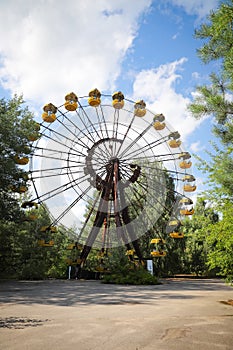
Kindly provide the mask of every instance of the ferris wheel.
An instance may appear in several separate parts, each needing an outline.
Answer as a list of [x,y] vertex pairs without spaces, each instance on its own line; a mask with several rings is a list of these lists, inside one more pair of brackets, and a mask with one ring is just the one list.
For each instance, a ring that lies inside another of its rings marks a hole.
[[[44,229],[56,232],[56,224],[61,225],[69,231],[72,238],[82,247],[79,262],[84,263],[92,247],[102,251],[124,245],[129,253],[134,250],[139,259],[143,259],[138,242],[139,238],[154,228],[158,219],[165,215],[169,218],[167,226],[167,235],[170,239],[183,238],[183,234],[180,229],[182,216],[193,215],[192,199],[189,198],[189,193],[196,190],[195,179],[191,172],[191,155],[183,148],[179,132],[171,127],[162,113],[156,114],[146,108],[146,103],[142,100],[135,102],[124,97],[123,93],[119,91],[111,95],[102,95],[98,89],[94,89],[86,96],[79,97],[73,92],[66,95],[63,103],[59,107],[49,103],[43,107],[42,122],[35,125],[35,131],[30,137],[32,151],[29,170],[29,175],[33,190],[33,197],[27,204],[28,206],[43,204],[48,208],[52,224]],[[161,249],[153,249],[152,257],[161,256],[165,254]],[[161,237],[156,237],[152,243],[156,246],[164,243]],[[17,161],[26,163],[26,157],[18,157]]]

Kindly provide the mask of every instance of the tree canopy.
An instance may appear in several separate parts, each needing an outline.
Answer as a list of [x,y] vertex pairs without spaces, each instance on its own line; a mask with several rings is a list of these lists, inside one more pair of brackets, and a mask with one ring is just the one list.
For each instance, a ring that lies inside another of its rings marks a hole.
[[27,176],[27,172],[17,165],[15,161],[15,157],[30,154],[30,147],[28,137],[30,130],[32,130],[35,124],[32,113],[22,104],[24,103],[22,97],[15,96],[9,100],[1,99],[0,102],[0,160],[1,164],[0,171],[0,203],[1,219],[12,220],[14,221],[18,219],[20,215],[19,208],[19,204],[13,190],[17,190],[22,185],[26,186]]
[[[213,151],[208,153],[210,159],[206,160],[200,159],[199,165],[201,170],[207,174],[210,189],[203,194],[215,208],[219,216],[218,222],[206,222],[206,218],[196,215],[186,226],[187,232],[192,233],[193,241],[203,242],[198,246],[200,251],[200,247],[205,247],[205,266],[211,269],[215,269],[216,272],[232,281],[233,259],[232,246],[233,180],[232,182],[233,164],[233,149],[232,145],[233,139],[233,0],[222,2],[216,11],[211,12],[207,19],[207,23],[202,24],[195,32],[196,39],[204,40],[203,46],[198,50],[198,54],[204,64],[217,63],[217,70],[214,64],[215,71],[210,74],[209,79],[209,83],[201,86],[197,86],[194,101],[188,106],[194,117],[199,118],[206,116],[213,117],[213,132],[219,142],[212,142]],[[193,230],[197,222],[199,229]],[[201,254],[203,258],[203,249]]]

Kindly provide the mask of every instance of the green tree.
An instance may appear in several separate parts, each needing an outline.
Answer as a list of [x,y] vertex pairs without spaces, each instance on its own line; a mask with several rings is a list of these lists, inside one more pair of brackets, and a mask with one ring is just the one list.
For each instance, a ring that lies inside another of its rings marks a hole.
[[0,204],[1,220],[17,221],[20,215],[20,208],[17,195],[14,193],[22,186],[26,186],[27,180],[27,172],[21,167],[16,164],[15,157],[22,157],[27,156],[30,151],[30,145],[28,137],[35,127],[35,124],[32,113],[27,109],[29,108],[23,106],[23,98],[15,96],[10,100],[0,99],[0,161],[1,165],[0,170]]
[[194,117],[201,118],[204,116],[210,116],[214,118],[213,132],[221,142],[220,146],[214,145],[213,153],[209,151],[210,161],[205,162],[201,160],[203,170],[209,174],[209,179],[215,193],[219,197],[226,197],[232,201],[233,195],[233,191],[231,177],[233,166],[233,150],[232,146],[233,138],[233,101],[232,97],[233,93],[233,32],[232,28],[233,18],[233,1],[229,0],[221,3],[218,9],[210,13],[206,23],[202,24],[199,29],[196,30],[195,34],[196,38],[204,40],[204,45],[198,50],[198,54],[204,64],[215,62],[215,71],[210,74],[210,83],[196,88],[196,99],[188,106]]
[[[220,274],[227,277],[232,280],[232,266],[233,262],[232,245],[232,214],[233,192],[232,180],[233,162],[233,149],[232,145],[233,139],[233,49],[233,1],[229,0],[221,3],[218,9],[208,15],[208,22],[201,25],[199,29],[195,32],[196,38],[204,40],[202,47],[198,50],[198,54],[202,61],[206,64],[214,63],[215,72],[211,73],[209,84],[197,87],[196,93],[196,97],[189,107],[194,117],[201,118],[204,116],[211,116],[214,122],[213,127],[213,132],[220,142],[220,146],[213,142],[213,151],[208,152],[209,160],[205,161],[199,158],[200,169],[208,174],[208,182],[210,186],[210,190],[205,193],[206,197],[212,200],[212,204],[215,205],[220,218],[219,222],[206,222],[206,219],[199,217],[197,223],[195,217],[189,222],[191,228],[187,226],[188,231],[195,229],[195,225],[199,225],[198,232],[194,237],[200,237],[205,244],[207,254],[204,262],[207,267],[213,269],[217,269]],[[192,242],[189,242],[189,248],[192,252]],[[207,233],[204,238],[203,233]]]
[[207,228],[208,231],[207,242],[210,248],[208,253],[207,262],[208,266],[212,269],[216,269],[218,274],[226,278],[228,282],[233,283],[233,226],[233,205],[230,201],[226,201],[223,206],[217,209],[222,212],[222,218],[217,223],[213,224],[209,224]]
[[210,233],[208,229],[208,225],[215,225],[219,218],[218,214],[215,209],[208,205],[211,204],[205,200],[204,197],[199,197],[196,204],[195,208],[195,212],[191,219],[186,219],[183,223],[183,230],[186,236],[186,247],[185,251],[186,255],[186,266],[188,266],[188,271],[197,275],[207,275],[210,273],[208,264],[207,263],[208,259],[208,255],[210,251],[210,247],[207,239]]
[[[39,126],[33,119],[33,115],[25,105],[22,97],[14,96],[11,100],[0,99],[0,160],[1,164],[0,171],[0,211],[1,215],[0,222],[0,274],[1,278],[8,278],[12,277],[17,278],[36,279],[40,278],[64,276],[66,271],[65,256],[65,246],[68,240],[65,232],[59,229],[57,233],[47,233],[45,234],[40,231],[41,226],[51,225],[50,219],[45,207],[39,205],[38,208],[24,209],[21,206],[23,202],[30,200],[30,191],[20,193],[19,189],[27,187],[30,189],[27,171],[27,164],[25,167],[17,164],[16,156],[20,159],[30,157],[31,149],[31,142],[39,137],[38,130]],[[54,240],[54,246],[46,248],[38,246],[38,240],[42,238],[49,240]],[[34,215],[37,220],[32,220]]]
[[195,117],[199,118],[205,115],[213,115],[215,119],[214,131],[221,139],[225,143],[232,143],[233,137],[233,125],[232,123],[233,107],[232,97],[233,83],[233,0],[229,0],[221,4],[219,8],[208,16],[208,23],[204,23],[195,33],[196,38],[204,40],[203,46],[198,50],[198,54],[201,60],[205,63],[209,63],[215,61],[219,63],[218,73],[211,73],[210,78],[210,83],[211,84],[197,87],[197,96],[193,103],[190,105],[190,109]]
[[195,33],[197,38],[204,39],[205,41],[204,45],[198,50],[198,54],[204,63],[208,63],[212,61],[218,60],[222,59],[222,64],[223,72],[233,81],[233,62],[232,60],[233,54],[233,0],[228,0],[223,2],[222,2],[217,10],[210,13],[207,19],[207,23],[202,24],[200,28]]

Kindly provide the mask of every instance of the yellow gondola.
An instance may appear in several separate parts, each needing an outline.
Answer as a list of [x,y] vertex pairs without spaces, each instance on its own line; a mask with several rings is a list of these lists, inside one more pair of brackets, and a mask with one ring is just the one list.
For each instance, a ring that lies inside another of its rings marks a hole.
[[13,192],[20,193],[20,194],[25,193],[28,189],[25,185],[21,185],[17,187],[15,186],[11,187],[11,189]]
[[153,238],[152,240],[151,238],[150,244],[156,245],[158,247],[154,249],[153,249],[151,253],[150,253],[152,257],[161,257],[166,256],[166,251],[163,250],[163,245],[165,244],[165,240],[161,238]]
[[168,144],[171,148],[178,148],[181,144],[181,140],[170,140],[169,139]]
[[145,106],[146,108],[146,103],[142,100],[139,101],[137,101],[134,106],[134,115],[138,117],[142,117],[145,116],[146,112]]
[[154,126],[155,130],[163,130],[165,128],[166,124],[164,122],[165,118],[163,114],[156,114],[155,116],[154,114],[153,122],[154,120],[153,128]]
[[25,172],[21,174],[20,177],[21,178],[25,181],[28,181],[29,179],[29,173]]
[[68,244],[67,248],[66,246],[66,250],[70,250],[77,249],[81,250],[82,249],[82,245],[77,243],[77,242],[73,243]]
[[35,132],[31,134],[27,137],[29,141],[33,142],[39,139],[40,138],[40,134],[36,132]]
[[125,254],[126,255],[128,256],[136,254],[135,253],[135,252],[132,248],[131,250],[127,250]]
[[37,138],[38,140],[40,136],[39,132],[40,128],[40,124],[39,123],[35,123],[34,125],[34,129],[33,127],[34,131],[30,134],[29,134],[27,138],[28,138],[29,141],[33,141],[32,142],[37,140]]
[[107,270],[106,267],[102,266],[103,265],[99,265],[97,266],[96,266],[95,270],[98,272],[102,272],[102,273],[106,271]]
[[155,121],[153,125],[154,129],[157,130],[163,130],[165,128],[166,124],[164,123],[158,122],[160,121]]
[[184,234],[181,232],[171,232],[169,235],[171,238],[180,239],[180,238],[184,238]]
[[14,162],[19,165],[24,165],[28,164],[29,160],[29,158],[24,156],[25,157],[20,157],[17,155],[15,156],[14,157]]
[[65,261],[67,265],[72,265],[73,263],[72,259],[68,258],[66,258]]
[[192,175],[185,175],[182,179],[182,181],[190,182],[194,182],[196,180],[194,176]]
[[43,226],[40,228],[40,232],[46,232],[57,233],[58,231],[56,226]]
[[112,104],[115,109],[120,109],[124,107],[124,97],[123,93],[119,91],[120,92],[115,92],[112,96]]
[[153,251],[150,253],[152,257],[162,257],[166,256],[166,251]]
[[153,238],[155,239],[151,239],[150,244],[165,244],[165,240],[161,238]]
[[32,214],[31,214],[27,215],[27,217],[22,221],[30,221],[28,222],[33,221],[34,221],[38,219],[38,215]]
[[194,185],[185,184],[183,187],[183,190],[186,192],[194,192],[196,190],[196,186]]
[[72,244],[68,244],[68,247],[67,245],[66,250],[73,250],[75,247],[75,243],[70,243]]
[[181,167],[179,168],[186,169],[187,169],[191,167],[192,166],[192,162],[191,161],[187,162],[185,161],[181,161],[183,162],[180,162],[179,166]]
[[50,104],[47,104],[43,107],[44,113],[42,114],[42,118],[45,122],[50,123],[54,122],[56,119],[57,106],[56,108],[52,103],[48,103]]
[[194,209],[193,208],[191,209],[181,209],[180,212],[181,215],[193,215],[194,213]]
[[190,198],[184,197],[186,198],[182,198],[179,202],[180,204],[189,205],[193,204],[193,202]]
[[181,140],[179,140],[180,136],[179,132],[177,131],[170,133],[168,136],[169,139],[168,144],[171,148],[178,148],[181,144]]
[[71,266],[80,265],[82,261],[80,258],[72,260],[71,258],[66,258],[65,261],[67,264],[68,265],[73,265]]
[[43,239],[39,240],[38,241],[38,245],[42,247],[50,247],[54,246],[54,241],[53,240],[47,241],[46,241]]
[[67,109],[65,110],[71,111],[75,111],[77,109],[78,105],[78,98],[76,94],[72,92],[68,94],[65,97],[65,102],[64,107]]
[[179,224],[179,220],[173,220],[169,222],[168,225],[171,226],[175,226]]
[[100,96],[101,98],[101,94],[99,90],[98,89],[94,89],[90,91],[89,94],[88,102],[90,106],[94,107],[98,107],[100,105],[101,101]]
[[30,213],[27,218],[31,221],[37,220],[38,219],[38,215],[31,213]]
[[174,219],[174,220],[169,221],[168,226],[176,226],[181,225],[181,224],[180,220],[178,220]]
[[191,158],[191,156],[189,152],[184,152],[178,155],[179,160],[180,159],[186,160]]

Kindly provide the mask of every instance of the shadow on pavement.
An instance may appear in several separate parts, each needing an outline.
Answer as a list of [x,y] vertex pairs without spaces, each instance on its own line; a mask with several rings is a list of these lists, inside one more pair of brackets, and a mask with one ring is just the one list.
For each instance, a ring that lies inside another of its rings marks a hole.
[[[102,284],[100,281],[61,280],[31,281],[4,281],[0,282],[0,303],[12,303],[29,305],[34,304],[63,306],[84,305],[90,304],[101,305],[148,304],[153,303],[157,300],[160,301],[166,299],[188,299],[197,298],[190,292],[200,290],[200,292],[232,289],[219,280],[187,280],[164,279],[161,285],[145,286],[135,286]],[[184,291],[188,292],[184,296]]]

